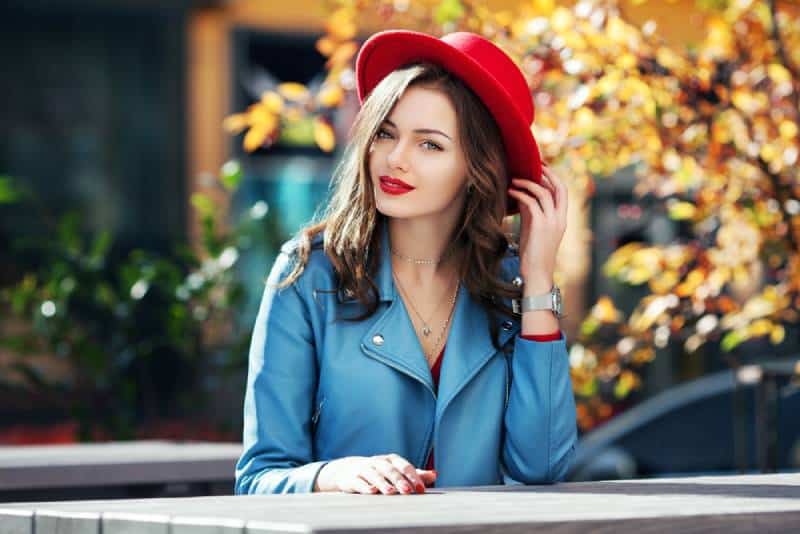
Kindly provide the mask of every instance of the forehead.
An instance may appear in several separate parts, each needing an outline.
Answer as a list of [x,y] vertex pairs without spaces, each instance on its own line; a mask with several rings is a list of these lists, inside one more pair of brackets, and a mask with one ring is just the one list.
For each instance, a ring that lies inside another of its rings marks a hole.
[[387,117],[400,128],[434,128],[442,130],[450,135],[455,133],[457,124],[457,116],[454,108],[448,97],[441,90],[418,86],[412,86],[405,91]]

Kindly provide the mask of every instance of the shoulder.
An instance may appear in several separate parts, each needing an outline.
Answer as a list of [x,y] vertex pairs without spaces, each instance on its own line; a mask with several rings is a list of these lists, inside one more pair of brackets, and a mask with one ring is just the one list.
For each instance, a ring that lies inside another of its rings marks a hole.
[[[320,232],[311,239],[311,249],[302,273],[294,283],[298,289],[328,287],[333,280],[334,271],[333,266],[324,250],[324,232]],[[276,260],[276,269],[283,273],[281,280],[292,271],[300,259],[299,250],[304,238],[301,233],[281,244],[279,256]]]

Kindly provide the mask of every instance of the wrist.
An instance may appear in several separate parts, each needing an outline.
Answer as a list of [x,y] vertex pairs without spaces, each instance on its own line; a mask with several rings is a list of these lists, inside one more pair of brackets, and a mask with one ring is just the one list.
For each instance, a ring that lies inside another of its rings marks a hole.
[[318,473],[313,489],[314,492],[327,492],[335,490],[332,479],[332,465],[338,460],[334,460],[325,464]]
[[523,280],[523,297],[545,294],[550,292],[554,284],[553,276],[545,274],[530,274],[522,276]]

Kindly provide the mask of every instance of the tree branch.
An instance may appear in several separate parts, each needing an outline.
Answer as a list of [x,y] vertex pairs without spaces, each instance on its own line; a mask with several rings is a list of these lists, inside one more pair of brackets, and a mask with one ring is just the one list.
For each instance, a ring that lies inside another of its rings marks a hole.
[[800,73],[787,54],[785,44],[779,28],[777,16],[777,0],[768,0],[770,15],[772,26],[772,38],[776,43],[778,57],[781,63],[791,75],[792,79],[793,111],[794,109],[795,121],[800,126],[800,117],[798,117],[798,110],[800,107],[800,93],[798,90],[798,79],[800,79]]

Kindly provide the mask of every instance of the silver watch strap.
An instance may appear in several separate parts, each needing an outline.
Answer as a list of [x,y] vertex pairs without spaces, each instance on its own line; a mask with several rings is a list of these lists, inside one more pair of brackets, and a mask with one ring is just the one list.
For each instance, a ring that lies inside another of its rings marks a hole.
[[521,308],[522,312],[541,310],[553,310],[553,301],[552,294],[548,292],[545,294],[523,297],[521,301]]

